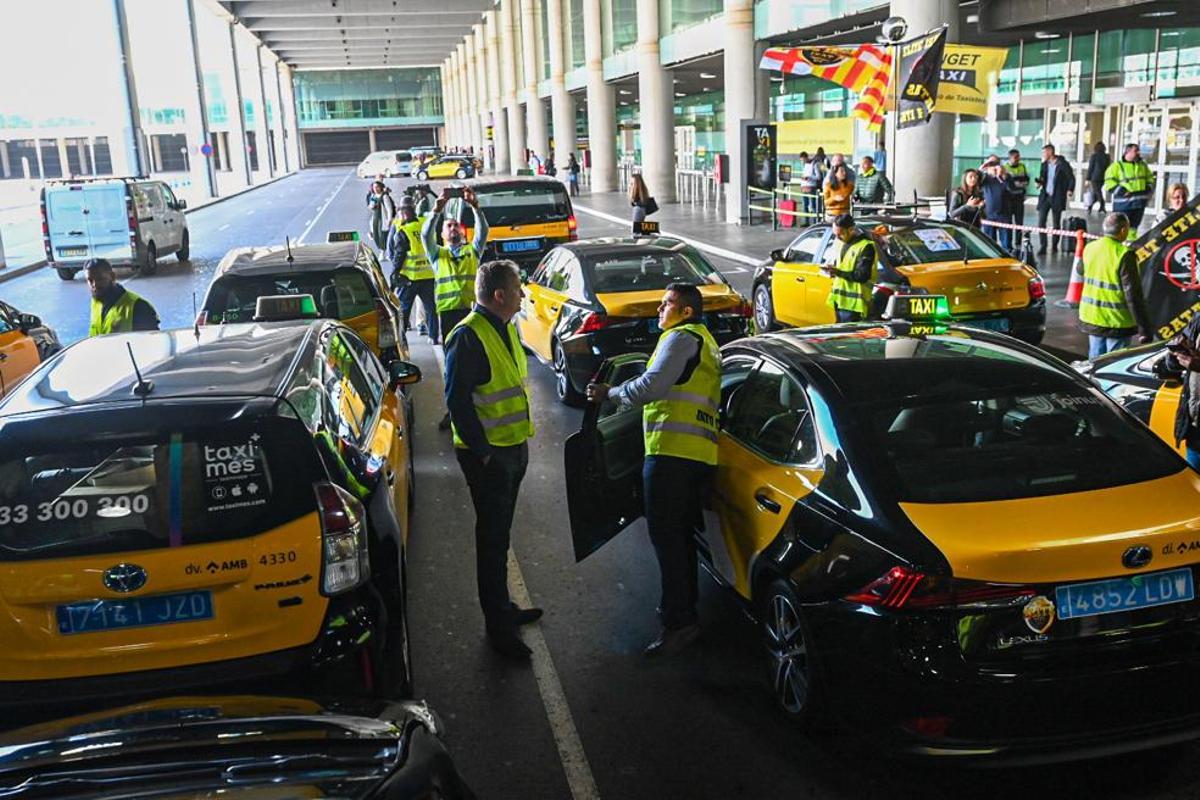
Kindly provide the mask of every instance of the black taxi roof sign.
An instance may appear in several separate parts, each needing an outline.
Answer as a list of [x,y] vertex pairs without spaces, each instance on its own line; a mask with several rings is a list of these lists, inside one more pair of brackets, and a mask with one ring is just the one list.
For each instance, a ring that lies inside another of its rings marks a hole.
[[317,319],[319,315],[314,297],[310,294],[292,294],[290,295],[275,295],[261,296],[257,298],[254,322],[264,322],[309,319]]
[[660,232],[660,227],[658,221],[650,221],[644,220],[633,223],[632,232],[636,235],[658,235]]
[[922,321],[926,322],[950,319],[951,315],[947,298],[943,295],[921,294],[894,294],[889,298],[887,306],[883,314],[884,319]]
[[343,230],[341,231],[331,231],[327,233],[326,239],[326,243],[356,242],[360,241],[360,233],[356,230]]

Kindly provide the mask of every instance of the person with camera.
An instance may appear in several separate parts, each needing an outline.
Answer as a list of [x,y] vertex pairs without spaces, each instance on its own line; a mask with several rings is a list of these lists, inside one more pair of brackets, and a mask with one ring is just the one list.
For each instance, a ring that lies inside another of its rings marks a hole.
[[406,192],[399,205],[399,212],[395,220],[387,242],[387,254],[395,266],[391,276],[392,289],[397,292],[401,306],[403,327],[407,331],[415,299],[420,298],[426,320],[427,330],[432,342],[439,339],[439,327],[434,304],[435,286],[434,273],[420,236],[423,221],[418,215],[413,198]]

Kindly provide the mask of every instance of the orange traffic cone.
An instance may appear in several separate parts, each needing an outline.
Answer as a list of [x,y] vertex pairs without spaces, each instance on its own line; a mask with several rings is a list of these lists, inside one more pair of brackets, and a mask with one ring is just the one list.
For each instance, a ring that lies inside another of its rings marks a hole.
[[1076,230],[1076,248],[1065,298],[1057,302],[1055,306],[1067,308],[1077,308],[1080,303],[1084,283],[1083,264],[1083,255],[1085,243],[1084,230]]

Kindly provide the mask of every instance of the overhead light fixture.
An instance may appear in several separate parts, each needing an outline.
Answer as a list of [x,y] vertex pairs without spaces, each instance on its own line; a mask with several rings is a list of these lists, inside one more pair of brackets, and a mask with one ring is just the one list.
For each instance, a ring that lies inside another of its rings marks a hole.
[[1056,54],[1061,52],[1061,49],[1056,47],[1048,47],[1043,49],[1043,54]]
[[620,105],[623,106],[628,106],[629,104],[629,102],[625,101],[620,101]]
[[705,72],[701,72],[699,75],[700,78],[705,79],[714,79],[717,77],[716,74]]
[[1140,15],[1145,18],[1157,18],[1173,16],[1179,12],[1172,10],[1160,10],[1158,11],[1153,11],[1145,12]]
[[1039,39],[1050,40],[1060,38],[1061,34],[1051,32],[1043,31],[1037,31],[1034,36]]
[[680,98],[686,97],[686,94],[681,92],[675,92],[675,97]]
[[679,84],[681,80],[677,79],[673,79],[673,84]]
[[784,79],[781,75],[780,77],[771,77],[770,80],[772,82],[777,82],[782,83]]
[[710,87],[701,87],[701,92],[706,93],[710,91]]
[[618,91],[620,95],[625,95],[627,96],[632,94],[632,92],[628,90],[622,89]]
[[979,19],[978,14],[968,14],[965,21],[969,24],[973,24],[978,23]]
[[1164,31],[1160,34],[1164,37],[1169,36],[1176,36],[1181,35],[1181,32],[1177,30],[1173,31]]

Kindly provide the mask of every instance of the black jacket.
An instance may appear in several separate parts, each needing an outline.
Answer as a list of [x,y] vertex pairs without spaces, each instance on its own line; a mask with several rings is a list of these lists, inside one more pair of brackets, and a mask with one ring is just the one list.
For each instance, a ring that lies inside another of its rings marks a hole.
[[1088,166],[1086,179],[1095,185],[1098,189],[1103,184],[1107,169],[1111,163],[1111,159],[1107,153],[1094,152],[1090,157]]
[[[1200,449],[1200,429],[1192,427],[1188,412],[1189,404],[1189,384],[1187,373],[1168,349],[1165,358],[1155,364],[1154,370],[1157,376],[1163,379],[1181,380],[1182,389],[1175,419],[1174,430],[1176,445],[1186,440],[1192,449]],[[1192,317],[1180,335],[1194,344],[1200,334],[1200,315]],[[1196,367],[1200,370],[1200,363]]]
[[1039,209],[1048,206],[1053,209],[1061,210],[1067,207],[1067,194],[1075,190],[1075,177],[1069,162],[1064,158],[1059,157],[1056,172],[1056,178],[1053,195],[1049,194],[1046,189],[1048,177],[1048,162],[1043,161],[1039,173],[1038,183],[1040,190],[1038,201]]

